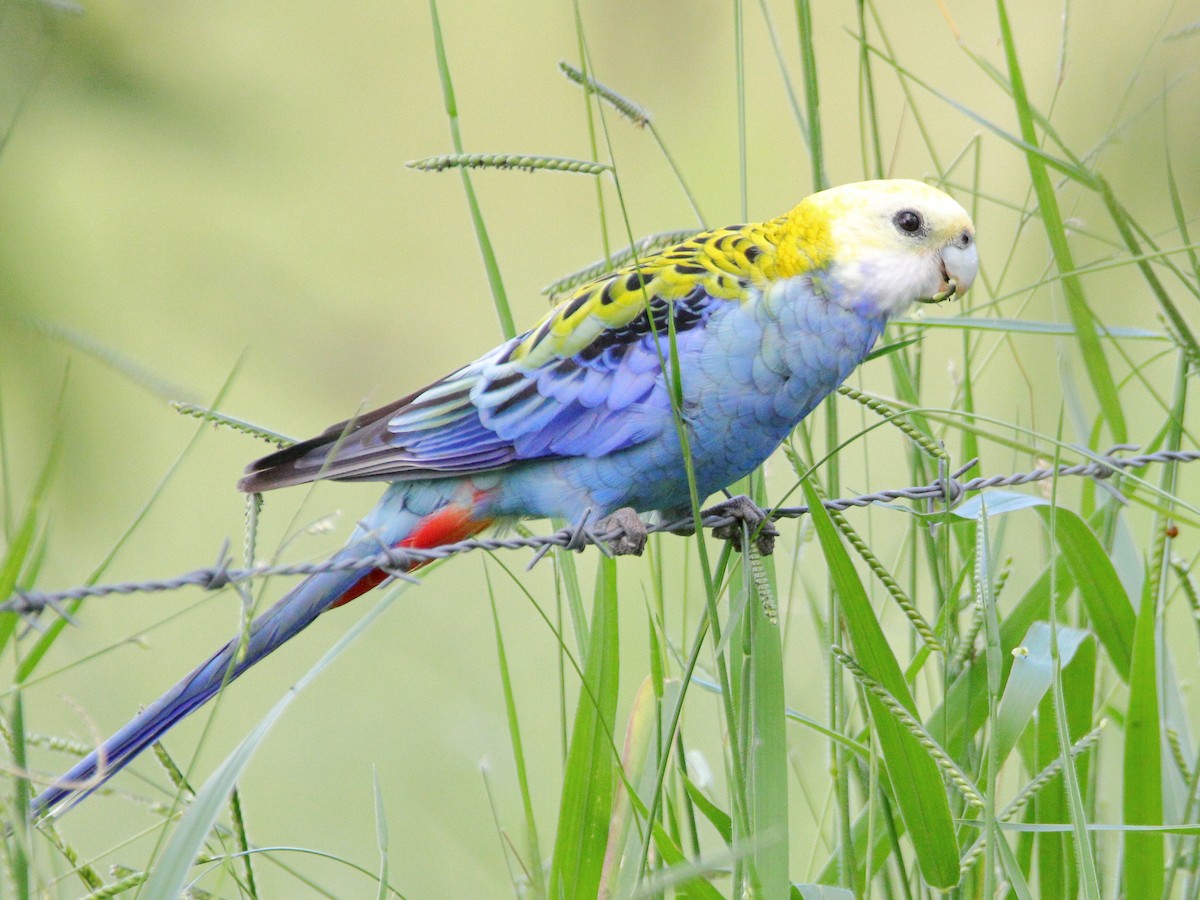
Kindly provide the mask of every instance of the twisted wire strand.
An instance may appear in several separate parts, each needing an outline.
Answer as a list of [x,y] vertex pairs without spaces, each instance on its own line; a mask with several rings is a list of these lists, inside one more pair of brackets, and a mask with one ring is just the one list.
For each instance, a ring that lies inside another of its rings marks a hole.
[[[67,618],[63,601],[120,594],[168,592],[194,586],[210,591],[272,575],[306,575],[347,570],[380,568],[401,579],[418,580],[404,571],[418,564],[478,550],[538,549],[534,562],[554,547],[579,550],[594,544],[606,553],[605,544],[625,534],[620,525],[600,533],[588,525],[586,515],[582,523],[547,535],[474,538],[429,549],[418,549],[380,546],[379,552],[362,558],[282,564],[263,564],[235,569],[225,547],[214,565],[164,579],[79,586],[58,592],[16,591],[0,605],[0,611],[29,615],[50,608]],[[1127,469],[1170,462],[1188,463],[1200,459],[1200,451],[1163,451],[1124,458],[1115,454],[1138,449],[1129,445],[1118,445],[1090,462],[1018,473],[981,476],[960,482],[959,477],[976,465],[974,460],[947,477],[926,485],[878,491],[853,497],[822,501],[825,508],[837,511],[902,500],[942,501],[954,505],[965,495],[989,488],[1024,485],[1058,477],[1087,477],[1104,480]],[[648,525],[647,532],[693,533],[696,523],[689,515],[671,522]],[[797,518],[808,513],[808,505],[775,508],[768,513],[772,520]],[[699,526],[710,529],[730,525],[736,521],[732,516],[715,514],[703,516]]]

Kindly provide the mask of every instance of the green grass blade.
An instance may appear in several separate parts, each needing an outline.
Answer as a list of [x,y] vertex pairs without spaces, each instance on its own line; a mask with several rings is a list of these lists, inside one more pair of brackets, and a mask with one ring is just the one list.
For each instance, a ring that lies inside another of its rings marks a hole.
[[[559,588],[565,596],[576,641],[576,654],[581,663],[586,664],[588,650],[591,644],[590,637],[590,627],[587,621],[582,593],[574,553],[563,548],[556,548],[553,552]],[[566,523],[560,520],[554,520],[553,524],[556,529],[564,527]]]
[[497,647],[498,664],[505,701],[505,708],[514,759],[525,818],[527,846],[529,857],[529,871],[532,877],[530,888],[533,897],[544,897],[546,893],[538,838],[531,794],[528,781],[526,764],[512,683],[494,593],[489,575],[487,579],[489,598]]
[[829,186],[824,160],[820,108],[820,95],[818,83],[811,3],[807,0],[795,0],[795,4],[803,73],[807,118],[808,144],[811,166],[812,191],[820,191]]
[[607,844],[614,781],[612,744],[619,679],[619,644],[617,626],[616,561],[605,556],[600,562],[590,631],[591,641],[574,721],[561,797],[560,812],[550,876],[550,893],[557,897],[577,897],[596,896],[599,888]]
[[996,842],[996,848],[1000,863],[1011,890],[1018,900],[1033,900],[1033,894],[1022,870],[1020,865],[1007,842],[1000,836]]
[[5,845],[8,855],[10,881],[18,900],[28,900],[32,896],[30,864],[32,847],[27,816],[20,814],[29,809],[32,793],[29,778],[25,775],[27,768],[26,750],[27,744],[24,726],[24,704],[23,695],[19,688],[13,692],[12,711],[8,732],[12,762],[17,774],[13,779],[12,807],[17,813],[10,838],[6,836]]
[[[879,738],[879,751],[885,762],[895,794],[895,800],[914,847],[925,880],[935,888],[951,888],[959,882],[958,848],[946,792],[937,766],[915,737],[898,723],[874,697],[869,695],[873,719]],[[887,689],[905,707],[916,716],[916,708],[901,669],[875,617],[864,588],[833,523],[814,488],[805,479],[803,487],[834,587],[838,590],[847,630],[857,659],[867,673]]]
[[[464,166],[459,169],[478,244],[493,298],[494,306],[504,338],[508,339],[516,335],[516,330],[500,271],[468,170]],[[452,145],[456,154],[464,155],[458,120],[457,106],[439,18],[436,0],[430,0],[430,10],[437,63],[443,94],[445,110],[449,123]]]
[[[1165,665],[1160,641],[1163,627],[1159,620],[1164,599],[1166,540],[1162,518],[1156,516],[1153,543],[1134,633],[1131,671],[1125,725],[1123,797],[1123,821],[1131,826],[1160,826],[1164,824],[1162,755],[1163,729],[1159,677]],[[1164,885],[1164,836],[1160,833],[1130,833],[1124,835],[1124,884],[1127,897],[1144,890],[1146,896],[1161,896]],[[1171,449],[1178,449],[1185,405],[1187,364],[1181,356],[1176,377],[1176,395],[1168,444]],[[1173,467],[1165,467],[1162,474],[1162,488],[1169,491],[1175,487]]]
[[[244,881],[246,893],[254,900],[259,897],[253,866],[253,854],[251,850],[244,818],[239,791],[235,788],[231,793],[230,802],[230,811],[233,827],[236,848],[244,861]],[[162,744],[155,744],[155,752],[162,750],[162,756],[169,759]]]
[[[14,591],[35,543],[42,505],[53,479],[53,474],[61,455],[61,442],[57,437],[48,453],[29,500],[29,504],[0,561],[0,599],[8,599]],[[4,648],[14,632],[19,620],[18,614],[14,612],[0,613],[0,651]]]
[[[84,584],[96,584],[132,535],[142,524],[172,478],[208,430],[202,422],[187,443],[171,464],[131,522],[117,539],[101,561],[92,571]],[[31,649],[24,655],[18,667],[14,680],[18,682],[27,681],[68,623],[64,617],[57,617],[38,638]],[[241,365],[239,358],[211,405],[211,409],[217,409],[231,387]],[[68,614],[74,614],[85,601],[77,600],[66,604]]]
[[802,137],[807,144],[809,136],[805,118],[791,80],[775,26],[766,0],[760,0],[759,6],[780,74],[783,86],[793,118],[800,130]]
[[[1058,733],[1058,720],[1048,708],[1042,722],[1054,721],[1052,738],[1057,738],[1057,745],[1052,751],[1061,764],[1066,752],[1063,748],[1074,745],[1077,740],[1088,733],[1092,725],[1097,663],[1096,642],[1089,641],[1080,646],[1069,664],[1064,660],[1059,674],[1067,729],[1066,741]],[[1065,896],[1078,897],[1081,878],[1091,878],[1087,869],[1088,861],[1078,859],[1073,847],[1064,842],[1061,868],[1066,879]],[[1093,789],[1088,778],[1089,755],[1076,758],[1071,775],[1080,788],[1083,798],[1089,809],[1095,806],[1089,795]],[[1063,801],[1063,811],[1051,821],[1061,822],[1068,819],[1065,791],[1054,790],[1055,797]],[[1047,792],[1043,791],[1038,798],[1045,796]]]
[[377,768],[373,768],[373,784],[374,806],[376,825],[376,841],[380,856],[380,862],[379,881],[377,893],[377,900],[385,900],[388,894],[389,862],[387,817],[381,787],[379,781]]
[[[1064,596],[1059,595],[1049,617],[1052,633],[1050,645],[1055,661],[1055,676],[1052,684],[1054,729],[1057,734],[1058,751],[1062,764],[1063,793],[1068,813],[1073,853],[1071,858],[1072,870],[1078,873],[1078,889],[1071,894],[1080,893],[1089,900],[1101,900],[1100,883],[1094,846],[1088,835],[1089,814],[1085,806],[1084,788],[1072,763],[1069,714],[1056,630],[1064,614],[1063,603]],[[1060,532],[1056,522],[1066,511],[1060,508],[1058,502],[1059,479],[1055,477],[1051,482],[1049,511],[1050,531],[1057,541]],[[1060,408],[1056,433],[1056,450],[1051,469],[1057,471],[1061,463],[1063,414]]]
[[1061,159],[1044,150],[1035,143],[1030,143],[1007,131],[995,123],[937,89],[897,62],[889,53],[870,45],[869,50],[889,65],[907,81],[913,82],[966,117],[979,124],[1008,144],[1037,159],[1071,179],[1092,189],[1097,188],[1096,178],[1077,163]]
[[986,502],[980,504],[980,512],[974,527],[976,542],[974,566],[975,598],[983,620],[984,654],[988,668],[987,677],[988,725],[991,737],[986,746],[986,792],[982,813],[985,823],[983,831],[987,843],[984,861],[983,896],[994,897],[996,893],[996,848],[1002,839],[996,827],[996,784],[1001,761],[1001,746],[999,741],[998,710],[1002,688],[1001,660],[1002,654],[999,619],[993,587],[991,534],[988,519]]
[[[976,317],[942,318],[924,316],[918,320],[914,320],[913,324],[935,328],[948,328],[1034,334],[1053,336],[1073,336],[1077,333],[1074,326],[1062,323],[1025,320]],[[1110,327],[1105,326],[1103,330],[1109,337],[1136,340],[1140,339],[1161,341],[1167,339],[1163,333],[1146,329],[1116,326]]]
[[1172,208],[1179,233],[1183,244],[1188,247],[1187,253],[1193,273],[1200,279],[1200,258],[1191,243],[1187,216],[1174,172],[1170,154],[1168,149],[1165,161],[1166,173]]
[[[1097,320],[1087,303],[1080,278],[1072,274],[1076,268],[1059,205],[1044,159],[1040,155],[1026,152],[1026,157],[1044,226],[1058,270],[1062,275],[1064,293],[1088,374],[1115,443],[1124,443],[1128,434],[1116,384],[1095,329]],[[1038,145],[1034,119],[1021,70],[1004,0],[997,0],[1002,40],[1009,69],[1012,93],[1024,142],[1032,147]]]
[[[1045,900],[1060,900],[1077,896],[1078,868],[1072,847],[1070,834],[1060,832],[1051,834],[1034,834],[1031,856],[1036,858],[1038,894]],[[1033,760],[1031,770],[1043,771],[1057,760],[1061,764],[1060,745],[1053,693],[1047,692],[1038,705],[1037,721],[1040,727],[1033,730],[1030,751]],[[1069,821],[1070,807],[1059,781],[1055,789],[1040,791],[1032,802],[1027,819],[1030,823]]]
[[396,586],[368,613],[343,635],[285,694],[200,788],[166,844],[146,883],[143,895],[149,898],[178,898],[188,885],[188,876],[194,861],[225,804],[225,800],[260,744],[296,696],[304,689],[390,606],[393,599],[408,585],[404,582],[397,582]]
[[88,334],[62,324],[46,321],[33,316],[0,310],[0,320],[5,320],[54,342],[60,343],[96,360],[150,393],[165,400],[194,399],[194,392],[176,384]]
[[743,563],[750,571],[746,620],[749,631],[749,682],[742,700],[751,704],[746,764],[751,796],[749,803],[753,841],[751,852],[763,897],[785,899],[788,893],[788,775],[783,665],[779,626],[775,615],[774,571],[770,559],[743,554]]
[[[0,598],[8,598],[13,594],[21,572],[33,547],[38,525],[38,504],[32,501],[5,551],[4,557],[0,562]],[[0,612],[0,649],[3,649],[14,632],[20,619],[18,613],[12,611]]]
[[1142,250],[1134,232],[1133,222],[1128,213],[1119,202],[1107,182],[1101,181],[1102,195],[1106,205],[1121,236],[1132,255],[1136,258],[1138,267],[1176,334],[1188,349],[1192,360],[1200,356],[1200,346],[1187,321],[1173,301],[1158,277],[1148,259],[1144,258]]

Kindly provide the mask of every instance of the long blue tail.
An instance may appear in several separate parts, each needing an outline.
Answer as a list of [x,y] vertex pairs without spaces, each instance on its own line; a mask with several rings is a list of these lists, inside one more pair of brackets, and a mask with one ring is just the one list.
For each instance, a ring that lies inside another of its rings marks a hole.
[[[361,569],[312,575],[250,624],[248,639],[235,638],[144,710],[32,801],[31,812],[34,820],[60,808],[63,812],[93,792],[178,722],[214,696],[224,685],[236,678],[309,625],[324,611],[350,592],[365,578],[372,578],[371,571]],[[361,555],[361,548],[348,548],[340,553]]]
[[[387,578],[381,569],[364,567],[312,575],[250,624],[247,638],[236,637],[132,720],[31,802],[31,815],[35,819],[65,811],[97,789],[184,717],[199,708],[222,688],[312,623],[322,612],[353,599]],[[475,517],[483,496],[469,482],[447,479],[393,484],[334,560],[360,560],[376,554],[381,546],[433,547],[469,536],[487,525],[487,520]]]

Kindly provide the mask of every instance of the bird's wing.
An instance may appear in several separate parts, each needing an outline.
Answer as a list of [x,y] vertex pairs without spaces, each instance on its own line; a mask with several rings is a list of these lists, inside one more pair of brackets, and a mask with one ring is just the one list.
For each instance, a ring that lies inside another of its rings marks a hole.
[[[734,228],[710,232],[581,287],[548,314],[537,327],[409,397],[329,428],[323,434],[251,463],[239,487],[254,492],[326,478],[341,480],[401,480],[470,474],[499,469],[519,460],[604,455],[650,440],[671,426],[669,397],[660,376],[667,351],[670,317],[681,354],[701,339],[706,321],[720,305],[745,299],[753,279],[738,268],[759,255]],[[731,234],[721,252],[714,254],[711,244]]]

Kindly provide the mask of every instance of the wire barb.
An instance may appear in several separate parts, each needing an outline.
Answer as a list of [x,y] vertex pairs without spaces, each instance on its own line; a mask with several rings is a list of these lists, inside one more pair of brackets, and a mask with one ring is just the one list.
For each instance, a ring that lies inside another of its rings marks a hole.
[[[49,608],[71,622],[61,602],[117,594],[166,592],[193,586],[214,590],[273,575],[309,575],[337,571],[381,568],[396,577],[417,581],[406,571],[420,564],[468,552],[525,549],[536,550],[530,568],[555,546],[579,551],[589,545],[600,546],[620,535],[618,527],[600,535],[587,524],[592,510],[577,524],[548,535],[474,538],[429,549],[382,547],[378,553],[358,558],[333,558],[319,562],[272,565],[263,564],[233,569],[226,540],[215,566],[190,572],[170,579],[79,586],[59,592],[16,591],[0,605],[0,613],[13,612],[26,617]],[[880,491],[853,497],[822,501],[825,508],[836,511],[901,500],[948,501],[951,507],[967,494],[993,487],[1020,486],[1058,477],[1089,477],[1103,483],[1126,470],[1169,462],[1186,463],[1200,460],[1200,451],[1162,450],[1154,453],[1125,457],[1116,454],[1137,451],[1137,446],[1118,445],[1088,462],[1007,475],[979,476],[960,483],[959,478],[977,464],[977,459],[928,485]],[[697,523],[689,516],[670,522],[662,522],[648,526],[646,531],[692,534]],[[771,520],[798,518],[809,512],[808,506],[774,508]],[[705,515],[699,525],[710,530],[733,524],[737,519],[726,515]]]

